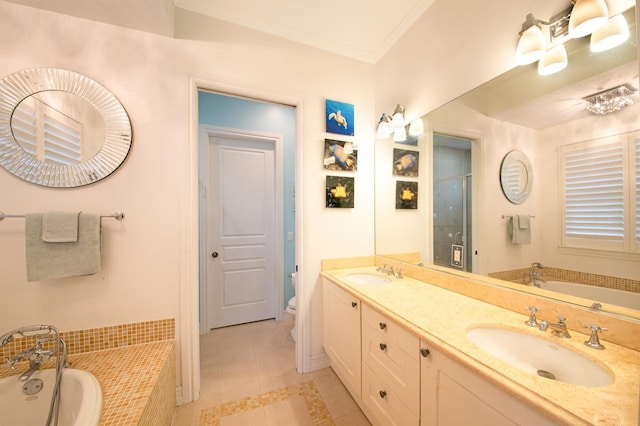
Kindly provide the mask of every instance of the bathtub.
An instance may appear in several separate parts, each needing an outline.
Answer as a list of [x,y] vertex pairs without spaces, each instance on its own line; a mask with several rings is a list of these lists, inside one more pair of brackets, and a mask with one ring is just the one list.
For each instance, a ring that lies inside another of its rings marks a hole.
[[[55,368],[36,371],[26,383],[20,382],[17,375],[7,377],[0,380],[0,425],[21,426],[44,425],[48,415],[52,392],[55,382]],[[58,426],[97,426],[100,420],[102,408],[102,391],[96,378],[89,372],[82,370],[65,368],[62,375],[60,406],[58,422]],[[33,379],[38,379],[42,381],[42,390],[32,395],[28,395],[23,392],[23,386],[33,391],[39,383]]]
[[631,292],[595,286],[576,283],[553,281],[547,280],[547,283],[538,281],[540,288],[583,298],[596,302],[612,304],[629,308],[640,310],[640,293]]

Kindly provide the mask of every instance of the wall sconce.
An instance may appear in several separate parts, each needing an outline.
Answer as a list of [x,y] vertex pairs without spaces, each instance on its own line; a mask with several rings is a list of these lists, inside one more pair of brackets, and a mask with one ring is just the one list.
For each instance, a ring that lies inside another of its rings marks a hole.
[[[629,28],[623,15],[617,15],[609,19],[607,6],[604,0],[573,0],[574,4],[564,11],[554,16],[548,21],[539,20],[531,13],[527,14],[520,33],[520,37],[516,50],[516,65],[526,65],[540,60],[537,71],[542,75],[549,75],[560,71],[567,67],[568,59],[563,43],[566,39],[583,37],[591,34],[591,50],[595,52],[601,52],[620,45],[629,38]],[[549,43],[545,43],[541,25],[547,26],[549,33]]]
[[629,105],[633,104],[633,100],[629,97],[637,91],[635,88],[627,84],[624,84],[595,94],[585,98],[586,103],[587,101],[586,109],[594,114],[603,115],[617,111]]
[[[404,117],[405,108],[401,104],[397,104],[392,116],[383,112],[378,123],[376,135],[376,139],[384,139],[388,137],[392,134],[394,135],[394,141],[398,142],[403,141],[407,138],[407,134],[406,123]],[[416,136],[423,134],[424,130],[422,121],[420,118],[411,122],[409,126],[409,135]]]

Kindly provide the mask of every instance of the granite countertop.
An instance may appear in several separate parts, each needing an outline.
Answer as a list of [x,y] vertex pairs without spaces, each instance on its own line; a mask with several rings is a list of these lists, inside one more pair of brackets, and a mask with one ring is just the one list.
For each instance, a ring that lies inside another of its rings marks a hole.
[[[606,347],[605,351],[587,348],[583,343],[589,336],[571,330],[572,338],[562,339],[525,325],[526,314],[521,314],[408,277],[401,279],[390,277],[392,284],[375,286],[350,283],[346,277],[352,273],[377,273],[374,266],[363,267],[325,270],[321,275],[402,325],[417,336],[438,348],[448,356],[520,399],[560,424],[638,425],[638,406],[640,399],[640,353],[636,351],[606,341],[606,335],[600,335],[601,341]],[[471,328],[487,325],[513,329],[549,340],[558,346],[566,347],[597,363],[615,377],[614,382],[610,385],[602,387],[579,386],[551,380],[531,374],[510,365],[486,353],[467,338],[466,333]]]

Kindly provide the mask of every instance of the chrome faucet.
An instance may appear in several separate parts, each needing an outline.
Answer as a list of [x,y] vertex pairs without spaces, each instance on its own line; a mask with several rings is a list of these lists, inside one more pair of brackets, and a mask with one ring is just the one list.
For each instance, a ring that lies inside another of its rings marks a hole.
[[545,275],[539,271],[544,269],[544,267],[541,263],[537,262],[533,262],[532,264],[531,262],[530,273],[530,284],[537,287],[541,287],[539,283],[537,283],[538,280],[544,282],[542,283],[547,282],[542,277]]
[[376,268],[376,271],[388,273],[386,274],[389,275],[394,276],[398,278],[403,278],[402,273],[401,275],[402,268],[398,268],[398,269],[397,273],[394,269],[393,266],[389,265],[389,267],[386,263]]
[[590,324],[586,325],[583,325],[583,328],[587,328],[591,330],[591,334],[589,340],[585,341],[584,344],[589,347],[596,349],[601,350],[605,349],[605,346],[601,344],[599,340],[598,333],[604,331],[608,330],[607,328],[603,328],[595,324]]
[[[14,356],[11,360],[7,360],[3,366],[14,369],[17,362],[23,359],[29,359],[29,368],[19,376],[19,382],[27,382],[36,370],[37,371],[43,363],[51,359],[52,356],[59,356],[62,350],[63,357],[62,362],[65,367],[69,366],[67,359],[66,346],[65,342],[60,338],[56,327],[45,325],[23,327],[9,332],[0,337],[0,347],[4,346],[12,341],[15,335],[20,335],[23,337],[35,337],[35,345],[31,348],[22,351]],[[45,349],[42,344],[52,342],[56,343],[52,349]],[[56,335],[51,335],[52,331]]]
[[567,319],[563,316],[559,315],[557,316],[558,322],[556,323],[551,323],[547,321],[541,321],[539,324],[539,329],[542,331],[546,331],[549,327],[552,333],[556,336],[562,338],[570,338],[571,336],[568,331],[565,321]]

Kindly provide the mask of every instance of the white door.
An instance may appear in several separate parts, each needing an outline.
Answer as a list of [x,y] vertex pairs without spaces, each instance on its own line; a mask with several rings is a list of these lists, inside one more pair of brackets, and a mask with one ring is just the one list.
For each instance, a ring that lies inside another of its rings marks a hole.
[[276,218],[275,151],[273,143],[261,141],[249,136],[222,137],[210,135],[208,163],[209,175],[207,205],[207,313],[207,325],[209,329],[272,318],[276,318],[276,247],[275,240]]

